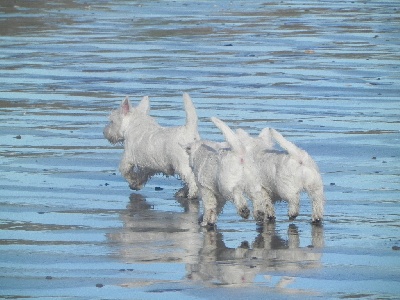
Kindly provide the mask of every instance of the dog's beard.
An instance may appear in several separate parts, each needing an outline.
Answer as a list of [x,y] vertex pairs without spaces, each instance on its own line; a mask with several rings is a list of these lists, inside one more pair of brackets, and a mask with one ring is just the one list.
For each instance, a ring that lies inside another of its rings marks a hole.
[[123,137],[118,136],[120,135],[115,135],[111,133],[116,131],[109,125],[107,126],[106,126],[103,132],[104,137],[113,145],[120,144],[122,145],[124,140]]

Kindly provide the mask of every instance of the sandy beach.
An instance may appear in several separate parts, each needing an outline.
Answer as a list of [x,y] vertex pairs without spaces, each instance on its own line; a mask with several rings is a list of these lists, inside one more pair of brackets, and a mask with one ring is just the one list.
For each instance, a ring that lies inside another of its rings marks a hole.
[[[49,3],[10,0],[0,2],[0,296],[5,299],[387,299],[400,299],[400,72],[400,9],[395,1],[266,1],[108,1],[57,1]],[[256,136],[264,127],[272,127],[312,155],[322,173],[326,195],[325,218],[320,226],[311,225],[311,205],[306,195],[302,195],[300,216],[294,221],[288,221],[286,202],[276,203],[276,224],[256,225],[253,219],[243,220],[236,213],[234,206],[228,203],[219,219],[217,229],[209,231],[200,227],[201,201],[176,199],[174,195],[183,183],[175,177],[155,176],[141,191],[132,191],[117,170],[123,147],[110,145],[102,134],[109,113],[128,94],[135,105],[145,94],[151,98],[151,114],[162,126],[176,126],[185,123],[182,95],[184,91],[191,95],[199,117],[199,131],[203,139],[222,141],[223,137],[210,120],[211,115],[220,118],[234,129],[242,128]]]

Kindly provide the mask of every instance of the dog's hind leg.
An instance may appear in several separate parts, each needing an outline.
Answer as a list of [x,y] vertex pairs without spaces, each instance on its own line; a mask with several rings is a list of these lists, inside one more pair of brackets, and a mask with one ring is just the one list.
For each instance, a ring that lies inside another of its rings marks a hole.
[[264,222],[265,214],[265,205],[263,205],[264,199],[261,198],[258,192],[256,195],[250,195],[250,197],[253,201],[253,214],[254,218],[257,223],[262,223]]
[[288,215],[290,220],[295,220],[296,218],[299,214],[300,193],[301,192],[299,192],[286,197],[286,198],[288,202]]
[[324,204],[325,200],[322,186],[318,186],[318,187],[314,189],[310,189],[307,191],[312,203],[312,223],[317,223],[315,224],[321,223],[322,219],[323,219],[324,209]]
[[265,219],[269,220],[270,221],[275,219],[274,207],[270,198],[264,188],[263,188],[257,192],[254,192],[254,189],[249,190],[248,193],[249,198],[253,200],[253,214],[254,218],[258,224],[264,223]]
[[244,196],[242,191],[238,189],[236,189],[233,194],[233,201],[236,207],[237,211],[237,212],[242,218],[247,219],[250,215],[250,210],[248,209],[247,202]]

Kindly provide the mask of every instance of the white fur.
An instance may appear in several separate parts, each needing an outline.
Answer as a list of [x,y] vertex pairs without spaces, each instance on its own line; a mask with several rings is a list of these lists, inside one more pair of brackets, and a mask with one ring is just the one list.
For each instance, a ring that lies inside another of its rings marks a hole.
[[[237,209],[238,214],[244,218],[248,218],[250,212],[247,206],[246,195],[256,203],[261,203],[264,195],[261,187],[261,183],[252,171],[255,167],[250,155],[246,155],[246,150],[236,134],[223,122],[216,118],[211,118],[215,125],[223,132],[229,148],[226,148],[226,143],[219,143],[208,141],[197,141],[188,146],[187,150],[190,156],[190,166],[192,167],[203,203],[204,211],[202,226],[215,225],[218,216],[227,200],[232,200]],[[254,215],[257,220],[263,219],[264,215],[262,211],[265,208],[255,207]]]
[[[268,197],[264,201],[266,217],[270,220],[276,219],[273,204],[277,200],[286,200],[289,205],[288,214],[290,219],[296,218],[299,213],[299,207],[300,195],[303,191],[307,192],[312,202],[312,222],[317,223],[322,220],[324,211],[324,199],[323,184],[321,176],[317,166],[309,154],[284,138],[280,133],[273,129],[265,128],[258,137],[253,138],[243,131],[238,134],[241,140],[250,154],[257,163],[257,169],[255,170],[259,175],[262,181],[262,185]],[[286,151],[278,151],[273,149],[273,140],[274,140]]]
[[104,136],[113,144],[123,142],[124,146],[124,151],[120,165],[120,172],[128,182],[131,188],[135,190],[141,189],[150,177],[158,173],[162,173],[166,175],[173,175],[177,174],[188,185],[188,198],[195,198],[197,195],[197,188],[194,175],[189,165],[189,157],[185,150],[179,145],[184,144],[188,144],[200,139],[197,127],[197,115],[190,97],[186,92],[183,96],[186,114],[186,124],[182,126],[172,127],[163,127],[158,124],[155,119],[148,115],[150,107],[148,97],[144,97],[136,107],[132,107],[127,96],[123,101],[119,109],[112,111],[110,118],[110,123],[104,128]]

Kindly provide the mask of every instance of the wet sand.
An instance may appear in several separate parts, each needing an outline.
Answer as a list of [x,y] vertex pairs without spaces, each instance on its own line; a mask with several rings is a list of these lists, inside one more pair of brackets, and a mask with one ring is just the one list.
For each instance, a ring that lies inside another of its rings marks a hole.
[[[400,78],[399,74],[400,10],[396,3],[379,1],[327,2],[254,1],[246,2],[100,2],[93,5],[83,1],[42,3],[35,1],[1,1],[0,6],[0,134],[0,297],[11,299],[67,298],[72,299],[394,299],[400,298],[400,213],[399,152]],[[326,216],[322,226],[310,225],[310,205],[306,196],[302,197],[300,217],[295,221],[287,220],[285,203],[276,204],[277,222],[259,228],[252,219],[242,221],[231,204],[226,206],[215,231],[205,231],[196,223],[202,207],[197,201],[181,201],[173,196],[181,186],[179,179],[156,176],[140,192],[132,192],[117,170],[122,148],[109,145],[102,135],[108,114],[128,94],[135,103],[144,95],[150,95],[152,115],[164,126],[184,124],[182,91],[190,92],[198,112],[201,137],[219,141],[223,138],[208,118],[216,115],[234,128],[243,128],[256,135],[263,127],[274,127],[313,156],[321,169],[326,191]]]

